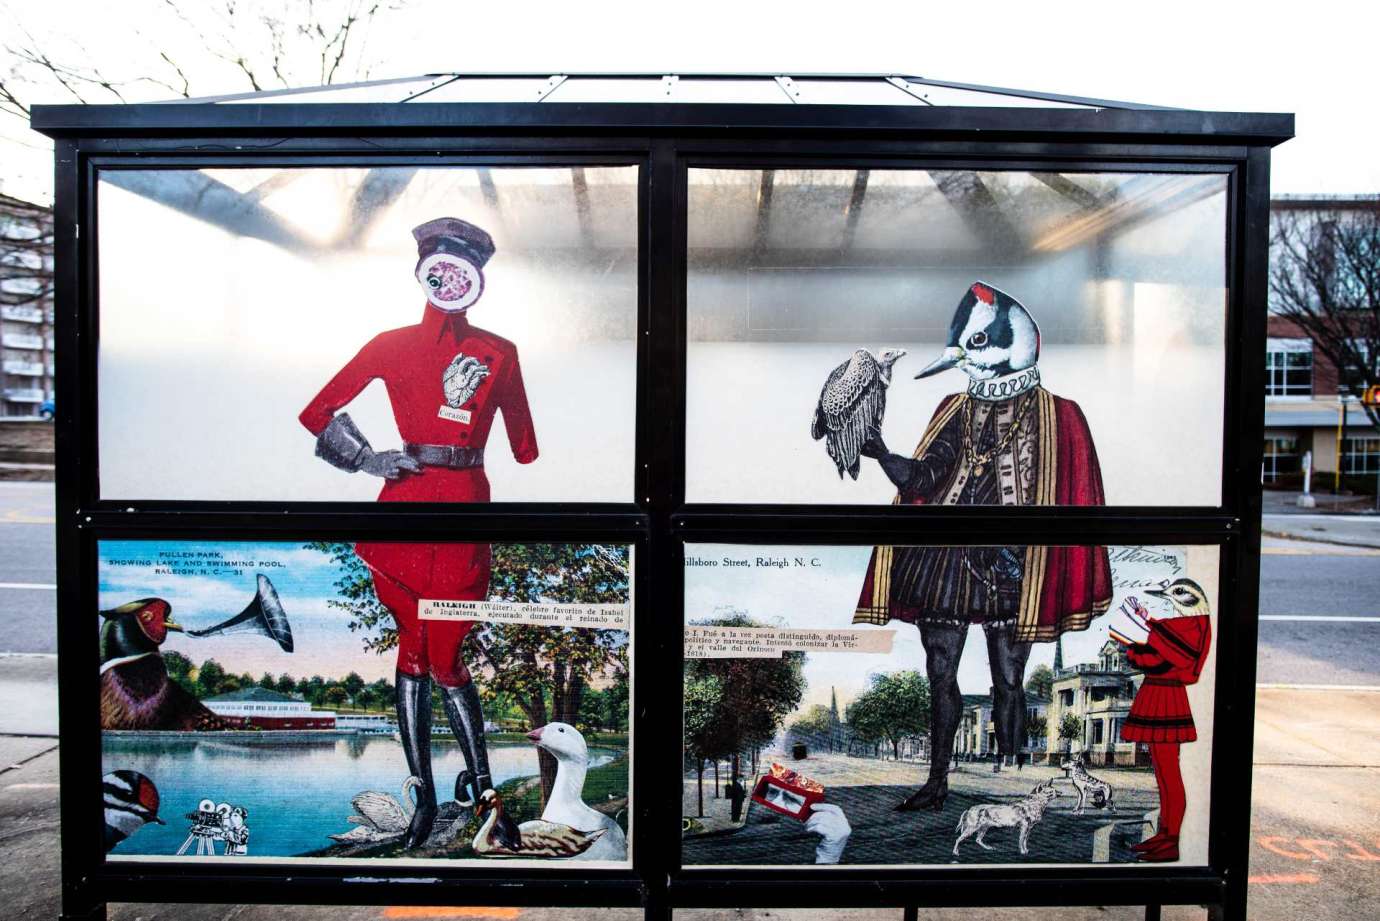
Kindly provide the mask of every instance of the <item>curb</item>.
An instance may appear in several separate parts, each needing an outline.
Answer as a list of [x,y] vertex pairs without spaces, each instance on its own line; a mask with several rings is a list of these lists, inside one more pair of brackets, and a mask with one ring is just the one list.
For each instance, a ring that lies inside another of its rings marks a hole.
[[1371,542],[1346,540],[1321,536],[1306,536],[1291,532],[1262,528],[1261,535],[1282,539],[1368,549],[1380,549],[1380,542]]

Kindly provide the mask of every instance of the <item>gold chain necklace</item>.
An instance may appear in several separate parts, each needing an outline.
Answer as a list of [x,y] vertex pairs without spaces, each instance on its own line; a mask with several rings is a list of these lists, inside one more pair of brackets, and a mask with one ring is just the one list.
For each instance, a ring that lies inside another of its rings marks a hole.
[[973,397],[966,397],[963,406],[963,447],[965,458],[975,478],[982,476],[988,464],[1007,449],[1014,441],[1030,411],[1035,400],[1033,390],[1030,396],[1020,406],[1010,427],[991,450],[979,453],[974,446],[975,435],[973,431]]

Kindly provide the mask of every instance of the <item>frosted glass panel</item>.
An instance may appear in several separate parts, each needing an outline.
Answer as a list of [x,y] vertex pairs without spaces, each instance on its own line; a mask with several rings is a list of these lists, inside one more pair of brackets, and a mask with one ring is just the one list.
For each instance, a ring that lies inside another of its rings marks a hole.
[[[637,323],[637,167],[572,168],[380,168],[124,171],[103,174],[100,186],[100,477],[103,497],[120,499],[496,501],[629,501],[633,494]],[[364,455],[345,445],[345,465],[318,457],[323,429],[345,412],[375,453],[403,451],[419,466],[386,467],[388,459],[350,473]],[[454,287],[427,288],[454,265],[462,268]],[[464,297],[439,310],[433,297],[462,291]]]
[[688,269],[687,500],[693,502],[883,503],[894,500],[930,504],[1217,505],[1220,497],[1224,378],[1226,178],[1219,175],[1029,173],[934,170],[694,170],[689,173]]

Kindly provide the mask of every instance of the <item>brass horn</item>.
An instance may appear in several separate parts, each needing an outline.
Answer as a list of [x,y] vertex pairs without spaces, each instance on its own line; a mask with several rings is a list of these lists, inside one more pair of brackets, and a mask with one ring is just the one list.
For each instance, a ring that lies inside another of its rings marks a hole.
[[264,574],[257,574],[257,590],[255,596],[239,614],[209,628],[195,630],[185,629],[186,636],[199,637],[245,632],[257,633],[271,638],[286,652],[292,652],[294,647],[292,634],[288,619],[277,593],[269,579]]

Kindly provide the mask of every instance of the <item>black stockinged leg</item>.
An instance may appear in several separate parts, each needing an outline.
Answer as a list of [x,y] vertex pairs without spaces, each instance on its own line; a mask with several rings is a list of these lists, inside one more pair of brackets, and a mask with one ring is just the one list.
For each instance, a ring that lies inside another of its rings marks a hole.
[[396,697],[400,734],[409,773],[420,781],[415,810],[404,840],[404,848],[411,849],[424,843],[430,834],[437,810],[437,800],[431,764],[431,679],[426,677],[416,677],[398,671],[396,675]]
[[477,804],[481,794],[492,787],[492,779],[489,765],[481,704],[476,686],[471,682],[462,687],[442,689],[443,702],[451,728],[461,748],[467,768],[457,779],[454,798],[462,804]]

